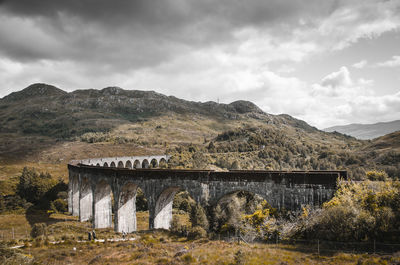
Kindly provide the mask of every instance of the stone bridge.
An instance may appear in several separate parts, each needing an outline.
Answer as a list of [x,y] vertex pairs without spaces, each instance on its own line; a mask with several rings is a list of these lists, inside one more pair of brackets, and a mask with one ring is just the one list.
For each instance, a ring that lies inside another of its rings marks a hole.
[[338,177],[347,178],[347,171],[255,171],[237,170],[225,172],[217,172],[210,170],[181,170],[163,169],[157,168],[163,161],[168,162],[169,156],[149,156],[145,157],[133,157],[90,159],[73,161],[68,165],[69,177],[68,208],[73,215],[78,216],[80,221],[92,220],[94,228],[104,228],[113,226],[112,214],[114,214],[114,229],[118,232],[129,232],[136,231],[136,195],[138,187],[142,190],[148,202],[149,214],[149,228],[169,228],[172,218],[172,205],[175,194],[179,191],[186,190],[195,201],[206,207],[215,205],[223,196],[239,191],[246,191],[262,196],[272,207],[298,210],[303,205],[320,205],[332,197],[336,189],[336,182]]

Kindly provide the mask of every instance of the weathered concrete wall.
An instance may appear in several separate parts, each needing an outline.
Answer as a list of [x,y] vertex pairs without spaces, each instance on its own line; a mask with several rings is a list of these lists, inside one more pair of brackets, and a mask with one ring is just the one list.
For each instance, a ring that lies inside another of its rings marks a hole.
[[[69,165],[70,179],[74,180],[73,175],[85,176],[91,184],[94,196],[93,205],[94,228],[112,227],[111,214],[111,192],[115,199],[115,230],[119,232],[130,232],[136,230],[136,213],[135,204],[137,187],[141,187],[148,201],[149,211],[149,228],[169,228],[172,218],[172,204],[175,193],[180,190],[187,190],[193,199],[205,206],[215,205],[224,196],[235,191],[248,191],[259,195],[268,201],[273,207],[297,210],[303,205],[320,205],[332,197],[336,189],[336,179],[341,175],[345,177],[345,172],[341,171],[319,172],[240,171],[224,172],[216,172],[203,170],[172,170],[109,168],[78,165]],[[75,212],[75,201],[72,199],[72,211]],[[82,189],[81,198],[86,198],[83,191],[88,189]],[[84,202],[89,204],[89,196]],[[87,220],[87,215],[80,219]]]
[[76,174],[72,175],[72,214],[75,216],[79,216],[79,174]]
[[91,182],[87,176],[82,176],[80,180],[80,191],[79,195],[80,195],[79,212],[80,222],[87,221],[92,217],[93,208],[92,210],[93,198],[93,194]]
[[94,193],[94,208],[93,212],[94,216],[94,228],[103,228],[112,227],[112,209],[111,188],[109,184],[105,181],[100,181],[96,186]]
[[154,224],[152,224],[153,228],[157,229],[160,228],[169,229],[171,225],[172,219],[172,211],[173,201],[175,194],[181,189],[177,187],[176,188],[172,187],[168,188],[161,193],[158,198],[155,205],[155,206],[151,208],[155,210],[153,211],[152,209],[151,213]]
[[68,211],[71,215],[73,212],[73,205],[72,207],[73,201],[72,199],[73,195],[73,182],[71,173],[71,171],[69,175],[68,190]]
[[129,182],[120,187],[116,189],[122,188],[117,194],[116,192],[118,200],[116,200],[116,205],[115,207],[117,210],[115,214],[115,227],[117,232],[131,232],[136,231],[137,227],[136,212],[136,195],[138,186],[132,183],[133,182]]

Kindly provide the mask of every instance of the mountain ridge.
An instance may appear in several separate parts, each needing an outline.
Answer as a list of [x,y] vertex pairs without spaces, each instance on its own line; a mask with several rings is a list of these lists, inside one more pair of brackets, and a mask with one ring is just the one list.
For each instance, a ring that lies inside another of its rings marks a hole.
[[[25,134],[38,133],[44,135],[54,135],[64,138],[92,131],[107,131],[114,127],[113,124],[127,122],[135,122],[152,117],[174,113],[182,115],[198,115],[219,120],[239,120],[248,118],[262,120],[268,124],[287,125],[310,131],[318,130],[303,121],[298,120],[288,115],[274,115],[266,113],[253,103],[249,101],[239,100],[227,104],[210,101],[206,102],[197,102],[180,99],[173,96],[167,96],[153,91],[127,90],[117,87],[107,87],[99,90],[95,89],[81,89],[70,92],[66,92],[52,85],[38,83],[31,85],[20,91],[12,93],[0,99],[0,132],[12,132],[19,131]],[[101,125],[95,123],[101,119]]]
[[395,121],[384,122],[380,122],[372,124],[363,124],[355,123],[346,125],[334,126],[323,129],[323,131],[332,132],[336,131],[343,134],[350,135],[359,139],[368,140],[377,138],[400,130],[400,120],[393,120]]

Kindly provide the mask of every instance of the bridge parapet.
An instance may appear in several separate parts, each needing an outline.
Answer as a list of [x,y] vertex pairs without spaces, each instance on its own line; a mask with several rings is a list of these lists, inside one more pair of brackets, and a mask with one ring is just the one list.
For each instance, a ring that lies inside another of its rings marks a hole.
[[103,167],[110,167],[127,168],[131,169],[136,168],[157,168],[163,165],[167,164],[171,156],[169,155],[152,155],[150,156],[131,156],[117,157],[95,158],[91,158],[79,160],[73,160],[68,164],[75,165],[81,164],[83,165]]

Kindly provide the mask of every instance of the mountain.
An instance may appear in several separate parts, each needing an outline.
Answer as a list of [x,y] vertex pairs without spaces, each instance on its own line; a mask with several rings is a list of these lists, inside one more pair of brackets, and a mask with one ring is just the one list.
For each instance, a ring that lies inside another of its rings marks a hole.
[[352,124],[340,126],[335,126],[324,129],[323,130],[327,132],[333,132],[335,131],[361,139],[367,140],[368,139],[372,139],[400,130],[400,120],[396,120],[389,122],[383,122],[372,124]]
[[94,89],[85,89],[68,92],[47,84],[34,84],[26,88],[0,99],[0,180],[12,176],[17,176],[24,166],[34,166],[59,176],[67,177],[66,164],[69,160],[96,157],[126,156],[167,153],[172,155],[170,166],[176,168],[198,168],[220,170],[240,168],[245,169],[260,169],[289,170],[293,169],[312,170],[346,169],[354,179],[362,179],[367,169],[377,169],[388,170],[391,176],[396,176],[400,170],[398,142],[399,135],[368,141],[359,140],[353,137],[336,132],[331,133],[319,130],[302,121],[285,114],[273,115],[264,112],[252,102],[240,100],[227,104],[188,101],[150,91],[126,90],[116,87],[108,87],[100,90]]
[[78,90],[68,93],[48,84],[34,84],[20,91],[12,93],[0,100],[0,133],[15,133],[43,135],[61,139],[68,139],[72,137],[81,135],[87,132],[106,132],[121,124],[142,121],[152,118],[171,114],[184,115],[193,115],[216,120],[243,120],[248,118],[261,120],[269,124],[286,124],[312,131],[317,129],[288,115],[272,115],[265,113],[253,103],[246,101],[236,101],[229,104],[219,104],[215,102],[198,102],[188,101],[150,91],[126,90],[116,87],[108,87],[101,90],[90,89],[84,90]]

